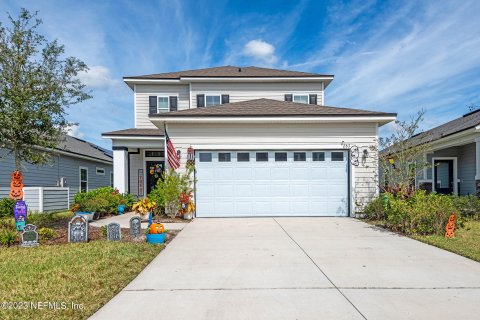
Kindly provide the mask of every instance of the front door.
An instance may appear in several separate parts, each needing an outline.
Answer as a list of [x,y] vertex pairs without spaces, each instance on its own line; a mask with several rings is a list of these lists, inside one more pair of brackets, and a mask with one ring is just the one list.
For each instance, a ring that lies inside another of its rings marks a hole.
[[453,164],[453,160],[434,160],[434,174],[435,192],[443,194],[452,194],[454,191],[454,179]]
[[157,183],[157,182],[161,177],[164,170],[164,162],[162,161],[147,161],[146,164],[146,181],[147,195],[154,189]]

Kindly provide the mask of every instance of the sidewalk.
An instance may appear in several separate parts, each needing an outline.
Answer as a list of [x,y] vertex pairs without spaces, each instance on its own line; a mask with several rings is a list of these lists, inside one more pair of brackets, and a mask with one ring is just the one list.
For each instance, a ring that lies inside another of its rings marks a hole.
[[[88,225],[96,227],[101,227],[110,223],[113,222],[119,223],[121,228],[129,228],[129,223],[130,219],[136,215],[138,215],[133,212],[129,212],[124,214],[105,218],[93,221]],[[189,223],[162,223],[167,230],[181,230]],[[142,225],[142,229],[146,229],[149,223],[143,222]]]

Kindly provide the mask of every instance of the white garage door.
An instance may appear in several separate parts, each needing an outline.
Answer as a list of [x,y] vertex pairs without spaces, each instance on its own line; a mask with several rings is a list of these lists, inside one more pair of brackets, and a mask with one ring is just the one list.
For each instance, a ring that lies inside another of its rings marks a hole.
[[196,189],[197,217],[275,216],[348,216],[348,153],[344,150],[320,150],[318,151],[196,151]]

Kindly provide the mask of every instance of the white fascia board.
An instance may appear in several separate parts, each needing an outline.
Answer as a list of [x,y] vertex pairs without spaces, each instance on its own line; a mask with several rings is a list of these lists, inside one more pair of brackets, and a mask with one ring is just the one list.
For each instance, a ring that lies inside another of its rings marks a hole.
[[434,151],[443,149],[451,147],[463,145],[475,142],[475,139],[479,137],[479,133],[476,128],[472,128],[461,132],[430,142],[429,145],[431,150],[429,151]]
[[118,136],[112,135],[103,135],[102,138],[106,139],[110,139],[115,140],[113,139],[128,140],[164,140],[165,138],[166,137],[154,136],[140,136],[142,135],[134,136],[128,136],[116,135]]
[[332,81],[334,77],[240,77],[181,77],[179,81],[188,82],[248,82],[295,82],[299,81],[303,82],[314,81]]
[[318,123],[341,122],[368,122],[387,123],[396,119],[396,116],[380,116],[376,117],[372,116],[354,117],[356,116],[340,117],[324,117],[318,116],[320,117],[149,117],[149,120],[155,123],[161,122],[174,123],[249,123]]

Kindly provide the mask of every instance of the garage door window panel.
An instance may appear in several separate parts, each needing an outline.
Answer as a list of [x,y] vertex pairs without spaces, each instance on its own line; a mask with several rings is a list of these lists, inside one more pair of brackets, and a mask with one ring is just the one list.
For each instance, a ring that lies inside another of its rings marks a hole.
[[238,153],[237,154],[237,162],[249,162],[250,160],[250,154],[247,152],[240,152]]
[[275,152],[275,161],[279,162],[283,162],[287,161],[287,152]]
[[259,162],[268,162],[268,152],[257,152],[256,155],[256,161]]
[[306,152],[294,152],[294,161],[306,161]]
[[313,161],[325,161],[325,152],[314,152],[313,151],[312,156]]
[[199,156],[199,161],[202,162],[212,162],[212,153],[200,153]]
[[331,155],[331,161],[344,161],[344,153],[342,152],[332,152]]
[[230,162],[231,160],[231,154],[229,153],[224,152],[220,152],[219,154],[218,152],[218,161],[221,162]]

